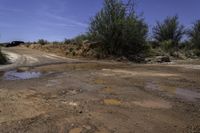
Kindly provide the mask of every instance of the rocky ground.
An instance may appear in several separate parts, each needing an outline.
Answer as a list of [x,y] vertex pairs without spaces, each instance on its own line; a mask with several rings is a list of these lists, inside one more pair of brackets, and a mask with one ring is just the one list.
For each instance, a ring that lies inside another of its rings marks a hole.
[[[53,55],[49,55],[45,53],[25,48],[18,47],[4,50],[5,51],[21,55],[25,60],[14,67],[7,69],[1,70],[0,89],[0,132],[5,133],[67,133],[65,132],[74,133],[142,133],[146,132],[151,133],[161,133],[178,132],[176,133],[200,132],[200,61],[198,60],[176,62],[171,64],[138,64],[110,62],[79,60],[73,60]],[[30,58],[27,60],[27,56]]]
[[95,44],[88,43],[85,43],[81,44],[77,45],[79,44],[74,45],[76,44],[48,44],[44,45],[38,44],[30,44],[20,45],[23,47],[27,47],[29,48],[38,50],[43,51],[50,53],[54,53],[61,56],[74,57],[82,57],[93,58],[97,58],[98,56],[98,54],[95,49],[96,48]]

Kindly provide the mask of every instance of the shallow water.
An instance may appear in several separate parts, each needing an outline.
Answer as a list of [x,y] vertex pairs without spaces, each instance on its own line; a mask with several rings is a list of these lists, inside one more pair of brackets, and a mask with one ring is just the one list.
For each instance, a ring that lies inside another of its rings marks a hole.
[[195,100],[200,99],[200,93],[193,91],[180,88],[177,88],[176,91],[176,95],[178,95],[178,96],[188,100],[189,101],[197,101]]
[[4,73],[3,78],[5,80],[24,80],[29,79],[38,78],[42,76],[42,73],[41,72],[27,71],[23,71],[25,72],[21,71],[14,70],[12,71],[8,71]]
[[179,88],[177,87],[179,86],[175,87],[171,87],[160,85],[158,84],[160,83],[152,82],[147,82],[146,87],[148,89],[155,91],[160,91],[169,96],[173,96],[189,101],[196,101],[200,100],[200,93],[189,89]]

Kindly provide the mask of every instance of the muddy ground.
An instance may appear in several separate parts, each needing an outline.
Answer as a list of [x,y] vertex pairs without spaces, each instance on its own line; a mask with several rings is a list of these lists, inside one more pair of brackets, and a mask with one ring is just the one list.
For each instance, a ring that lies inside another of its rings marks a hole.
[[[23,66],[0,72],[0,132],[3,133],[145,133],[176,133],[189,133],[191,132],[200,133],[200,61],[195,61],[184,61],[171,64],[161,64],[141,65],[126,63],[94,62],[78,61],[50,63],[41,65]],[[23,49],[23,52],[30,53]],[[15,51],[13,48],[11,51]]]

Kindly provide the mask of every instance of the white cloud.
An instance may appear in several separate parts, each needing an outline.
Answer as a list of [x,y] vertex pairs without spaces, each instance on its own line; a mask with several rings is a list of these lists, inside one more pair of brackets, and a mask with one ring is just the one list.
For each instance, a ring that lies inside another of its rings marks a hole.
[[65,17],[59,15],[46,12],[47,13],[44,13],[45,16],[50,18],[56,20],[62,21],[64,24],[64,21],[67,25],[67,23],[75,26],[80,26],[85,28],[88,27],[88,24],[82,22],[72,19]]

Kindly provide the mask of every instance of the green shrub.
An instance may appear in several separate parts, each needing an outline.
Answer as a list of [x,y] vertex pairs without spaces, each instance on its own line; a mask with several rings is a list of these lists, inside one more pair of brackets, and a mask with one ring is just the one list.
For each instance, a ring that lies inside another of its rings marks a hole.
[[182,42],[179,44],[179,49],[184,49],[182,50],[189,49],[190,43],[186,40]]
[[53,41],[52,44],[57,45],[59,45],[63,43],[58,41],[57,41]]
[[70,53],[74,51],[73,47],[72,49],[71,47],[69,50]]
[[1,65],[7,63],[7,59],[5,55],[1,52],[1,48],[0,50],[0,63]]
[[175,50],[173,45],[174,45],[172,40],[167,40],[162,42],[161,43],[161,47],[163,51],[164,49],[164,51],[169,53],[173,53],[174,51]]
[[[173,16],[175,17],[168,17],[163,21],[165,22],[157,22],[156,26],[153,27],[153,36],[155,40],[159,43],[166,43],[167,40],[167,45],[170,45],[174,48],[177,48],[179,43],[180,42],[182,38],[185,33],[184,26],[180,24],[180,22],[178,20],[178,16]],[[169,44],[169,42],[173,44],[174,45]],[[165,46],[167,47],[169,46]]]
[[148,29],[148,26],[145,24],[143,19],[139,18],[136,14],[134,9],[134,5],[133,1],[128,1],[130,2],[124,4],[122,0],[104,0],[104,4],[103,7],[100,12],[98,12],[94,18],[92,18],[89,29],[89,32],[88,32],[90,40],[97,42],[100,42],[101,46],[100,45],[100,50],[103,54],[107,55],[122,56],[130,57],[128,56],[133,55],[139,54],[139,53],[144,51]]
[[194,54],[199,57],[200,57],[200,50],[199,49],[195,49],[197,50],[194,50]]
[[43,39],[39,39],[38,41],[38,45],[39,44],[43,45],[48,44],[48,41]]
[[185,50],[184,53],[187,58],[195,58],[200,57],[200,50],[198,49],[193,49],[189,50]]
[[71,44],[72,42],[72,40],[70,39],[65,39],[64,42],[64,44]]
[[190,40],[191,43],[193,48],[195,48],[200,49],[200,20],[197,20],[194,24],[192,28],[188,31],[188,33]]
[[74,52],[73,50],[72,55],[75,56],[76,54],[75,50]]
[[79,35],[72,39],[71,41],[73,44],[80,45],[86,40],[88,40],[88,35],[86,34],[83,34]]

